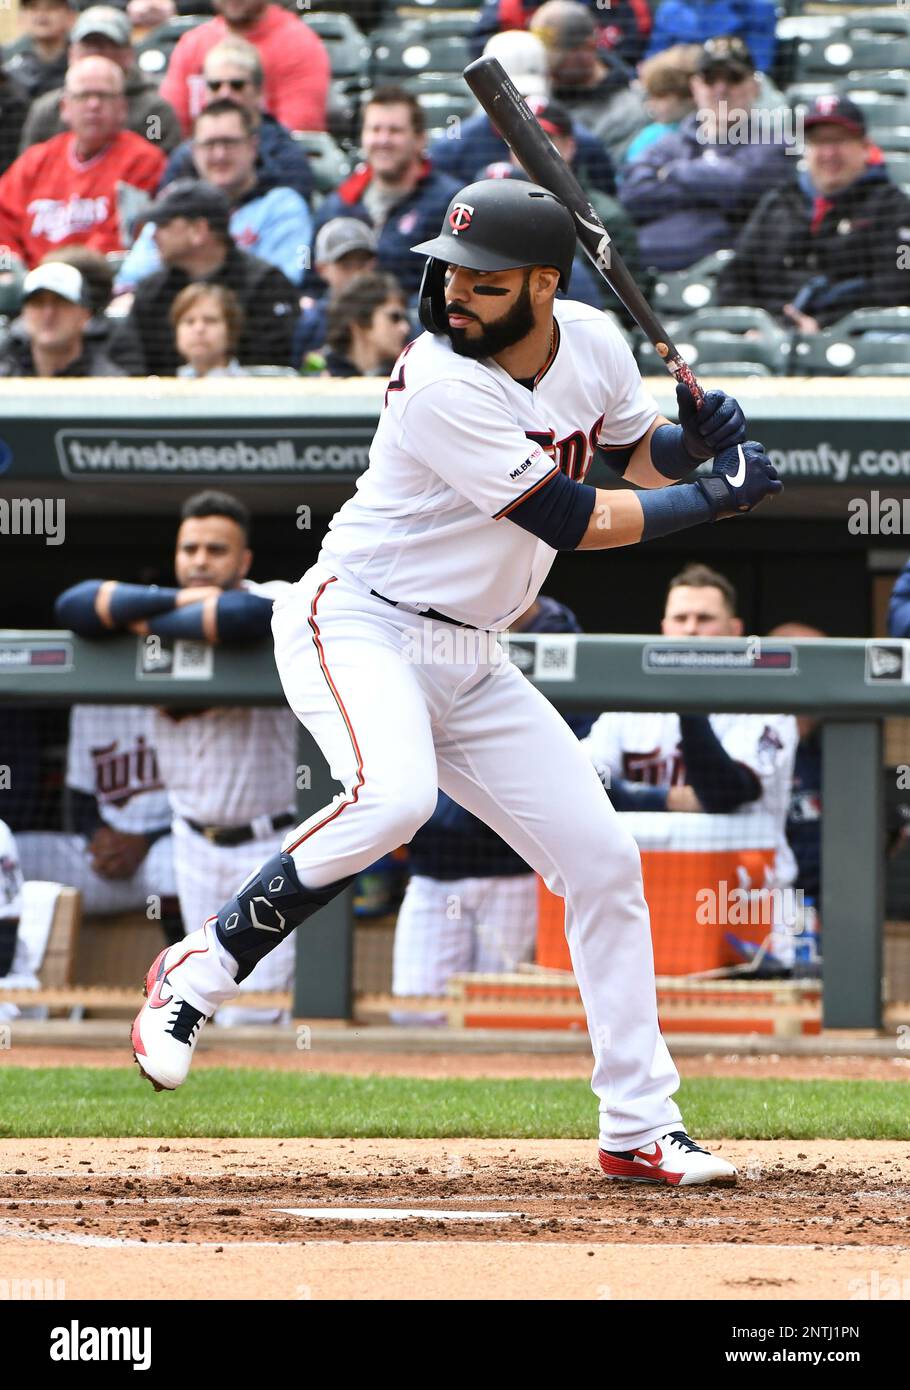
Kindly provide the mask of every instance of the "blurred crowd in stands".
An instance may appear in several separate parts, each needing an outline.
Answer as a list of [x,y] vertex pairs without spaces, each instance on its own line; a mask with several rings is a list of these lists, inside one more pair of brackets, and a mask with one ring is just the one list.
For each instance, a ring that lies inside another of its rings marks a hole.
[[[498,57],[579,179],[622,255],[694,363],[745,376],[854,370],[857,374],[910,374],[910,9],[815,4],[810,15],[785,0],[544,0],[488,0],[395,5],[394,0],[283,4],[260,0],[149,0],[79,8],[74,0],[19,0],[20,36],[4,47],[0,69],[0,376],[279,374],[382,377],[418,327],[415,306],[423,262],[409,247],[436,234],[454,192],[476,179],[527,177],[460,76],[467,61],[485,51]],[[625,311],[581,255],[568,294],[613,314],[646,370],[655,364]],[[842,338],[852,351],[829,351]]]

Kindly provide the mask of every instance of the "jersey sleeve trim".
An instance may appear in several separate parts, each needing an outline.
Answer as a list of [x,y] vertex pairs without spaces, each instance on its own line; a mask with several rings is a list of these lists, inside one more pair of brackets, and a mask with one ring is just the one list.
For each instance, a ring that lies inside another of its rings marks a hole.
[[558,465],[554,465],[553,469],[541,480],[529,487],[493,516],[493,520],[499,520],[507,516],[511,511],[537,492],[559,474],[560,470]]

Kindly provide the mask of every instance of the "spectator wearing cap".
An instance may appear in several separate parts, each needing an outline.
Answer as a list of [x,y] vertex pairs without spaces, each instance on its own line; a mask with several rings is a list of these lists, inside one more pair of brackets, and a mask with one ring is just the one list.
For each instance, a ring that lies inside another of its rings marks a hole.
[[682,120],[695,109],[690,82],[702,49],[694,45],[677,45],[644,61],[639,70],[639,78],[645,94],[644,102],[647,112],[654,119],[636,135],[626,150],[625,161],[629,162],[641,156],[646,149],[658,139],[677,130]]
[[[507,161],[510,156],[509,147],[484,111],[480,111],[454,127],[458,138],[450,138],[449,134],[438,137],[430,147],[429,156],[434,168],[454,178],[462,187],[480,177],[480,171],[492,164]],[[551,96],[546,49],[538,37],[526,32],[510,31],[494,35],[488,42],[483,55],[495,57],[502,65],[521,94],[534,110]],[[577,148],[572,168],[581,181],[607,194],[616,192],[613,166],[602,142],[582,125],[573,122],[573,137]]]
[[235,354],[243,329],[243,312],[235,294],[227,286],[202,283],[187,285],[179,294],[170,309],[170,320],[173,327],[177,352],[184,361],[177,371],[177,377],[192,379],[244,375],[244,371]]
[[[231,208],[230,233],[236,245],[279,268],[293,283],[299,283],[309,262],[309,249],[312,239],[312,218],[305,200],[291,188],[267,186],[260,181],[257,170],[258,139],[254,119],[248,109],[225,98],[209,104],[197,118],[194,127],[193,158],[200,177],[225,194]],[[125,260],[118,275],[118,289],[127,289],[161,268],[153,223],[147,223]]]
[[67,68],[67,48],[70,32],[78,12],[75,0],[19,0],[20,21],[23,32],[19,38],[4,46],[2,56],[3,68],[23,91],[28,104],[48,92],[62,88]]
[[[637,65],[643,56],[652,27],[651,5],[647,0],[583,0],[597,25],[596,43],[600,50],[614,54],[631,69]],[[483,0],[472,36],[475,53],[479,54],[489,37],[495,33],[526,28],[539,7],[536,0]]]
[[773,0],[663,0],[656,10],[647,56],[651,57],[676,44],[705,44],[710,38],[718,36],[734,36],[742,40],[753,56],[757,70],[765,74],[772,69],[774,57],[777,7]]
[[634,73],[612,53],[598,47],[598,25],[591,11],[576,0],[548,0],[533,16],[529,30],[545,44],[554,96],[568,109],[574,120],[592,132],[605,145],[615,168],[619,164],[631,139],[647,124],[647,116],[640,93],[631,86]]
[[620,171],[620,198],[637,223],[642,260],[664,272],[685,269],[703,256],[732,246],[752,210],[763,195],[789,178],[794,164],[787,156],[783,122],[769,121],[767,111],[758,104],[759,88],[750,53],[738,38],[716,38],[705,44],[690,82],[697,110],[683,121],[677,131],[661,138]]
[[387,377],[411,334],[411,326],[401,288],[394,276],[380,272],[368,272],[355,277],[328,305],[325,363],[328,374],[333,377]]
[[363,109],[361,140],[364,161],[318,208],[317,229],[336,217],[356,217],[366,222],[376,231],[378,263],[382,269],[395,275],[407,295],[417,294],[424,263],[409,250],[418,240],[436,235],[452,197],[463,184],[436,170],[425,154],[426,136],[423,112],[416,98],[401,88],[392,86],[375,90]]
[[[204,107],[215,101],[229,99],[249,111],[255,122],[258,142],[257,171],[261,185],[291,188],[309,201],[314,188],[314,179],[309,159],[305,151],[292,137],[289,131],[270,114],[262,109],[263,68],[259,54],[253,45],[238,37],[228,37],[211,49],[206,55],[203,66],[203,77],[205,86]],[[178,178],[194,177],[200,175],[193,158],[193,140],[189,139],[181,143],[170,156],[161,187]]]
[[[579,179],[586,196],[610,232],[611,240],[635,279],[641,285],[641,272],[636,231],[632,220],[617,199],[586,184],[579,170]],[[540,102],[531,99],[530,104],[540,125],[566,163],[573,167],[577,153],[573,122],[566,109],[553,100]],[[575,257],[567,297],[600,308],[626,313],[601,278],[593,272],[587,259],[579,253]],[[528,177],[515,154],[511,152],[510,161],[489,166],[477,177]]]
[[158,185],[165,163],[163,152],[124,127],[127,113],[122,69],[105,57],[86,57],[68,69],[62,107],[68,130],[24,151],[0,179],[0,244],[30,268],[36,265],[54,248],[72,241],[87,245],[105,254],[124,250],[126,244],[121,214],[130,190],[149,195]]
[[907,305],[910,288],[906,271],[898,268],[898,247],[910,241],[910,199],[891,180],[876,148],[868,141],[863,111],[845,96],[819,96],[805,115],[805,168],[794,169],[788,182],[768,193],[753,211],[737,243],[735,255],[718,278],[720,303],[756,305],[810,335],[857,308]]
[[123,374],[110,360],[100,346],[86,340],[86,329],[92,313],[84,278],[74,266],[58,262],[48,262],[37,267],[24,278],[22,314],[0,347],[0,377],[61,377],[118,376]]
[[244,326],[236,351],[241,365],[289,365],[293,330],[299,310],[297,290],[277,268],[237,247],[229,234],[230,205],[225,193],[202,181],[181,180],[167,186],[151,207],[149,218],[155,225],[155,239],[164,268],[139,282],[128,314],[118,322],[111,336],[111,357],[131,375],[175,375],[179,362],[169,315],[178,293],[192,282],[223,284],[233,291],[244,313]]
[[291,363],[299,368],[310,353],[317,352],[326,341],[328,303],[357,276],[377,268],[376,235],[367,224],[355,218],[340,217],[327,222],[321,227],[314,244],[314,268],[319,279],[311,281],[313,292],[301,300],[301,313],[295,330]]
[[[124,93],[127,105],[126,127],[166,153],[178,144],[181,134],[179,124],[172,108],[159,94],[155,84],[136,67],[131,41],[131,23],[122,11],[111,6],[97,5],[84,10],[74,24],[70,35],[69,68],[88,57],[101,56],[116,64],[124,74]],[[63,108],[64,88],[58,88],[37,99],[32,105],[22,132],[20,147],[22,151],[34,144],[48,140],[66,129],[67,122]]]
[[172,104],[186,133],[205,102],[204,60],[209,51],[228,36],[240,37],[258,49],[264,75],[261,104],[273,117],[290,130],[325,130],[330,73],[329,55],[322,41],[304,22],[298,10],[289,10],[266,0],[212,0],[217,17],[184,33],[172,53],[161,88],[161,95]]

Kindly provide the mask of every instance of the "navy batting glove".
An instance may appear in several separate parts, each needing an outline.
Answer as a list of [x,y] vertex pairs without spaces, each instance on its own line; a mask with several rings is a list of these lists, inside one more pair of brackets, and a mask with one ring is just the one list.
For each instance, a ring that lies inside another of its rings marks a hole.
[[688,453],[699,460],[704,461],[746,440],[746,420],[739,403],[720,389],[705,393],[703,405],[698,409],[689,388],[680,383],[676,389],[679,418],[683,431],[683,442]]
[[752,510],[766,497],[775,495],[783,491],[783,485],[762,444],[756,441],[748,441],[722,453],[716,458],[710,476],[695,479],[693,484],[699,488],[711,507],[714,520]]

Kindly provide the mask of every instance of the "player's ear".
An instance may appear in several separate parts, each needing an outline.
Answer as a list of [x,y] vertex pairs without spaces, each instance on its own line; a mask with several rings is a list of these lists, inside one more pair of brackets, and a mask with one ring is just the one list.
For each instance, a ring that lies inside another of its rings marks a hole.
[[554,296],[559,284],[559,271],[554,267],[543,266],[535,267],[532,272],[531,287],[532,297],[538,302],[545,302]]
[[738,637],[742,637],[744,629],[743,621],[740,617],[735,617],[731,620],[732,624],[732,631],[731,635]]
[[240,560],[240,578],[242,579],[247,577],[253,561],[253,552],[247,547],[242,553]]

